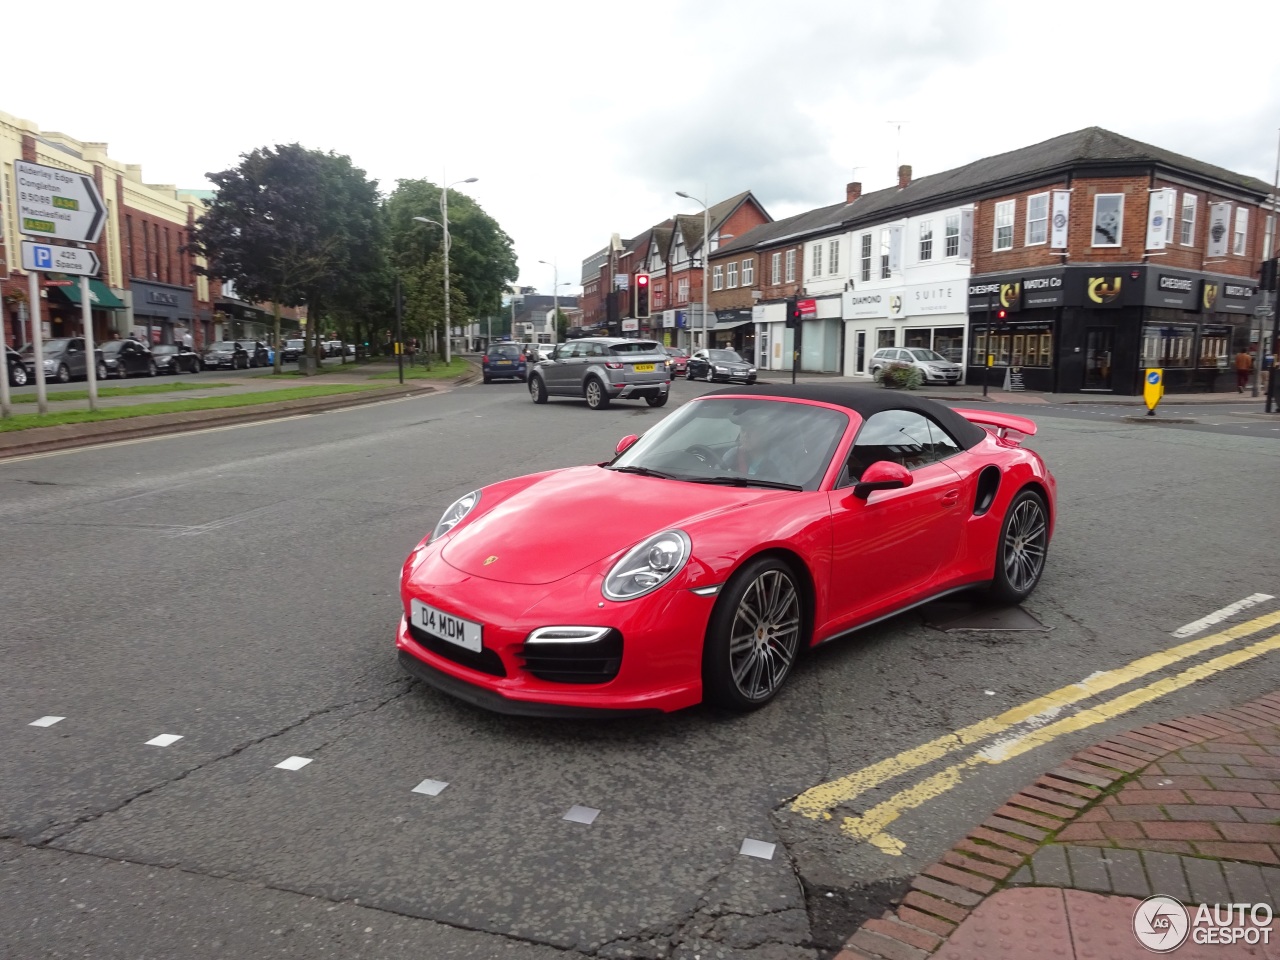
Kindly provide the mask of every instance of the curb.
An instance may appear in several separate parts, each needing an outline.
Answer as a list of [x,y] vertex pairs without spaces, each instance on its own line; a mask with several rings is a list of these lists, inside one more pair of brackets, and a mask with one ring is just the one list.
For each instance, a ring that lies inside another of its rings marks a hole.
[[[401,396],[426,395],[437,391],[436,385],[405,385],[350,393],[265,403],[250,406],[164,414],[37,428],[0,434],[0,460],[38,453],[144,437],[180,433],[188,430],[273,419],[286,414],[317,413],[374,403]],[[458,378],[450,383],[465,382],[464,378]]]
[[1119,782],[1173,752],[1225,736],[1280,723],[1280,691],[1233,709],[1154,723],[1106,739],[1079,752],[1020,791],[916,877],[897,908],[865,922],[848,940],[834,960],[922,960],[940,948],[957,928],[988,896],[1009,885],[1012,878],[1026,869],[1036,851],[1079,818]]

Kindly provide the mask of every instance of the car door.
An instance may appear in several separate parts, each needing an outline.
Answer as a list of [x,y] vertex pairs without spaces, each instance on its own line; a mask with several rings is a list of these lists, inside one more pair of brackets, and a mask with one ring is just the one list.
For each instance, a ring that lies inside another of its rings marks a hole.
[[[945,461],[954,448],[935,443],[936,424],[914,411],[894,409],[876,413],[860,426],[837,487],[830,493],[832,518],[832,558],[830,592],[831,631],[836,632],[885,614],[933,592],[935,577],[944,566],[949,566],[962,537],[964,517],[961,476]],[[900,463],[911,471],[912,483],[903,489],[874,491],[865,500],[854,495],[854,485],[867,466],[882,459]]]
[[539,374],[545,374],[548,392],[562,395],[571,394],[576,395],[575,385],[577,381],[574,371],[580,371],[585,363],[585,342],[580,340],[558,348],[555,358],[539,368]]

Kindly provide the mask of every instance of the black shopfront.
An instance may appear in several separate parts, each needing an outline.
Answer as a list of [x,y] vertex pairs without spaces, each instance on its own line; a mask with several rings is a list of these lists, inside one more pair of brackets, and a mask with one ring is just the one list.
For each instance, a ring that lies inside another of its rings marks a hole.
[[[1145,368],[1162,367],[1167,393],[1219,392],[1234,389],[1233,356],[1249,344],[1254,310],[1259,301],[1257,284],[1233,277],[1147,266],[1102,265],[973,277],[970,282],[968,303],[970,348],[965,382],[979,385],[985,376],[998,389],[1009,371],[1018,371],[1027,390],[1066,393],[1084,392],[1136,395],[1141,393]],[[993,369],[984,370],[984,358],[990,356]]]
[[183,343],[188,335],[193,336],[195,316],[192,290],[174,285],[159,284],[134,280],[131,284],[133,299],[133,316],[134,330],[145,342],[157,344]]

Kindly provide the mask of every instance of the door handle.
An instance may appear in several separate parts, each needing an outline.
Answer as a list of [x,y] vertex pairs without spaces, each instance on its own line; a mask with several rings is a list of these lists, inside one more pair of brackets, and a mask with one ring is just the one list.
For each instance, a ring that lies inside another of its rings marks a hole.
[[945,507],[955,506],[958,501],[960,495],[958,490],[952,490],[943,494],[941,498],[941,504]]

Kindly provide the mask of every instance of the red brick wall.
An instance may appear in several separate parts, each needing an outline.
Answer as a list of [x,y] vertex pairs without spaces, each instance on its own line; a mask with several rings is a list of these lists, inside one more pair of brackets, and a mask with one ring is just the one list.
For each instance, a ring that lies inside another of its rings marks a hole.
[[[799,294],[803,285],[804,269],[804,244],[801,243],[757,250],[756,277],[754,288],[762,291],[762,301],[772,301]],[[795,250],[795,280],[790,283],[786,282],[786,250]],[[775,285],[770,282],[772,278],[772,256],[775,252],[782,254],[780,273],[781,282]]]

